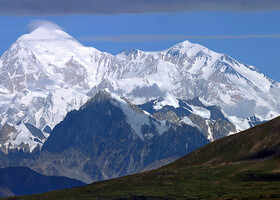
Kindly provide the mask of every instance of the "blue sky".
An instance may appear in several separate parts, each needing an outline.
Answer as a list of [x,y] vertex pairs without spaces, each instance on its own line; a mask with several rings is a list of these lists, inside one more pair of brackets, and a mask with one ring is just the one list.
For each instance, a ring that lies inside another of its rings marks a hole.
[[[16,16],[12,15],[6,16],[0,16],[0,24],[1,28],[0,37],[0,52],[2,55],[16,39],[23,34],[29,32],[27,26],[33,20],[42,19],[51,21],[59,25],[68,33],[76,38],[82,43],[87,46],[92,46],[100,50],[115,54],[125,49],[135,48],[148,51],[154,51],[166,49],[177,43],[186,39],[192,42],[201,44],[217,52],[225,53],[241,62],[253,65],[271,78],[280,81],[280,58],[279,54],[280,50],[280,37],[268,38],[269,35],[280,35],[280,11],[248,11],[244,12],[228,11],[186,11],[184,12],[158,13],[140,14],[98,14],[43,16]],[[235,36],[243,36],[246,35],[261,35],[264,37],[250,38],[231,38],[223,39],[210,37],[226,36],[230,37]],[[137,36],[137,41],[131,40],[119,39],[119,36],[127,36],[125,35]],[[96,41],[97,36],[106,39]],[[196,36],[207,36],[202,39],[196,38]],[[158,39],[161,35],[165,35],[164,39]],[[147,39],[147,35],[152,36]]]

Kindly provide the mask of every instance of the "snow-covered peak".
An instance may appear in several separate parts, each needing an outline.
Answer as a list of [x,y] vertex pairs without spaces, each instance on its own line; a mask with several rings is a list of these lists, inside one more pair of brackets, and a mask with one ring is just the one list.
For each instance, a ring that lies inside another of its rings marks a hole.
[[197,52],[202,51],[200,50],[207,49],[201,45],[192,43],[187,40],[185,41],[184,41],[175,45],[170,48],[169,48],[162,52],[168,53],[166,54],[171,54],[173,56],[180,56],[185,53],[188,52],[192,51]]
[[30,32],[32,33],[26,34],[24,35],[19,38],[18,41],[30,41],[51,40],[65,40],[72,39],[74,38],[62,30],[61,29],[53,28],[40,27]]
[[170,48],[177,49],[184,49],[192,47],[190,46],[194,46],[196,45],[192,43],[187,40],[186,40],[182,42],[177,44]]
[[54,60],[63,60],[64,63],[68,61],[72,57],[84,57],[83,60],[85,59],[84,54],[94,53],[95,52],[100,52],[94,48],[85,47],[69,34],[58,28],[39,27],[28,34],[23,35],[12,45],[11,49],[14,49],[15,46],[31,50],[35,55],[39,56],[41,61],[53,63]]
[[[53,79],[50,81],[61,84],[62,82],[89,89],[88,88],[93,86],[93,80],[88,80],[88,76],[100,78],[96,76],[96,71],[94,67],[99,60],[100,59],[105,59],[100,57],[102,53],[105,57],[110,55],[103,53],[92,47],[85,47],[74,38],[59,28],[53,28],[39,27],[30,33],[22,36],[15,42],[2,58],[3,63],[16,63],[16,66],[11,68],[21,68],[21,75],[26,74],[31,74],[28,72],[32,71],[32,73],[39,71],[45,78],[43,79]],[[40,76],[37,80],[35,77],[35,82],[43,80]],[[18,63],[17,60],[21,60]],[[1,68],[1,61],[0,66]]]

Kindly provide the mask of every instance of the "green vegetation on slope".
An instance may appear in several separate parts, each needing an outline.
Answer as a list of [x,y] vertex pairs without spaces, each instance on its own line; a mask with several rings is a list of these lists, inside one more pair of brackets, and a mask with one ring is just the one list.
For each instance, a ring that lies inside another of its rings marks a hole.
[[240,133],[215,141],[160,169],[100,182],[85,186],[71,189],[19,197],[12,197],[6,199],[38,199],[42,200],[47,199],[75,200],[79,199],[83,200],[90,199],[268,199],[280,199],[280,158],[279,154],[280,150],[279,146],[280,142],[280,117],[266,123]]

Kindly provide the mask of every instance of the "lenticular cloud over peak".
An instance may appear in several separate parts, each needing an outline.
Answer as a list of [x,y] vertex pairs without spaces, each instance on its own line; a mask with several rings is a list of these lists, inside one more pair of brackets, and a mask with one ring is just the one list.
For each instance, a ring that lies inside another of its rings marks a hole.
[[54,41],[61,40],[73,40],[73,37],[65,32],[60,26],[50,21],[44,20],[34,20],[27,26],[30,30],[30,33],[22,36],[17,40],[24,41],[39,41],[37,40],[51,41],[56,40]]
[[43,27],[50,30],[55,29],[63,30],[63,28],[53,22],[46,20],[33,20],[32,22],[31,20],[31,24],[30,22],[27,27],[28,27],[30,31],[33,31],[38,28]]

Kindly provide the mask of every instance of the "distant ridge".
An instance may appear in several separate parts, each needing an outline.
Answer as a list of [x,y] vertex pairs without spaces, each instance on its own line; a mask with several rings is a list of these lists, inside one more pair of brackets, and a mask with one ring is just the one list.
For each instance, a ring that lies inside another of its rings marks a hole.
[[0,169],[0,197],[19,195],[48,192],[49,191],[69,188],[86,185],[83,182],[65,177],[51,176],[46,176],[38,173],[26,167],[11,167],[5,168]]

